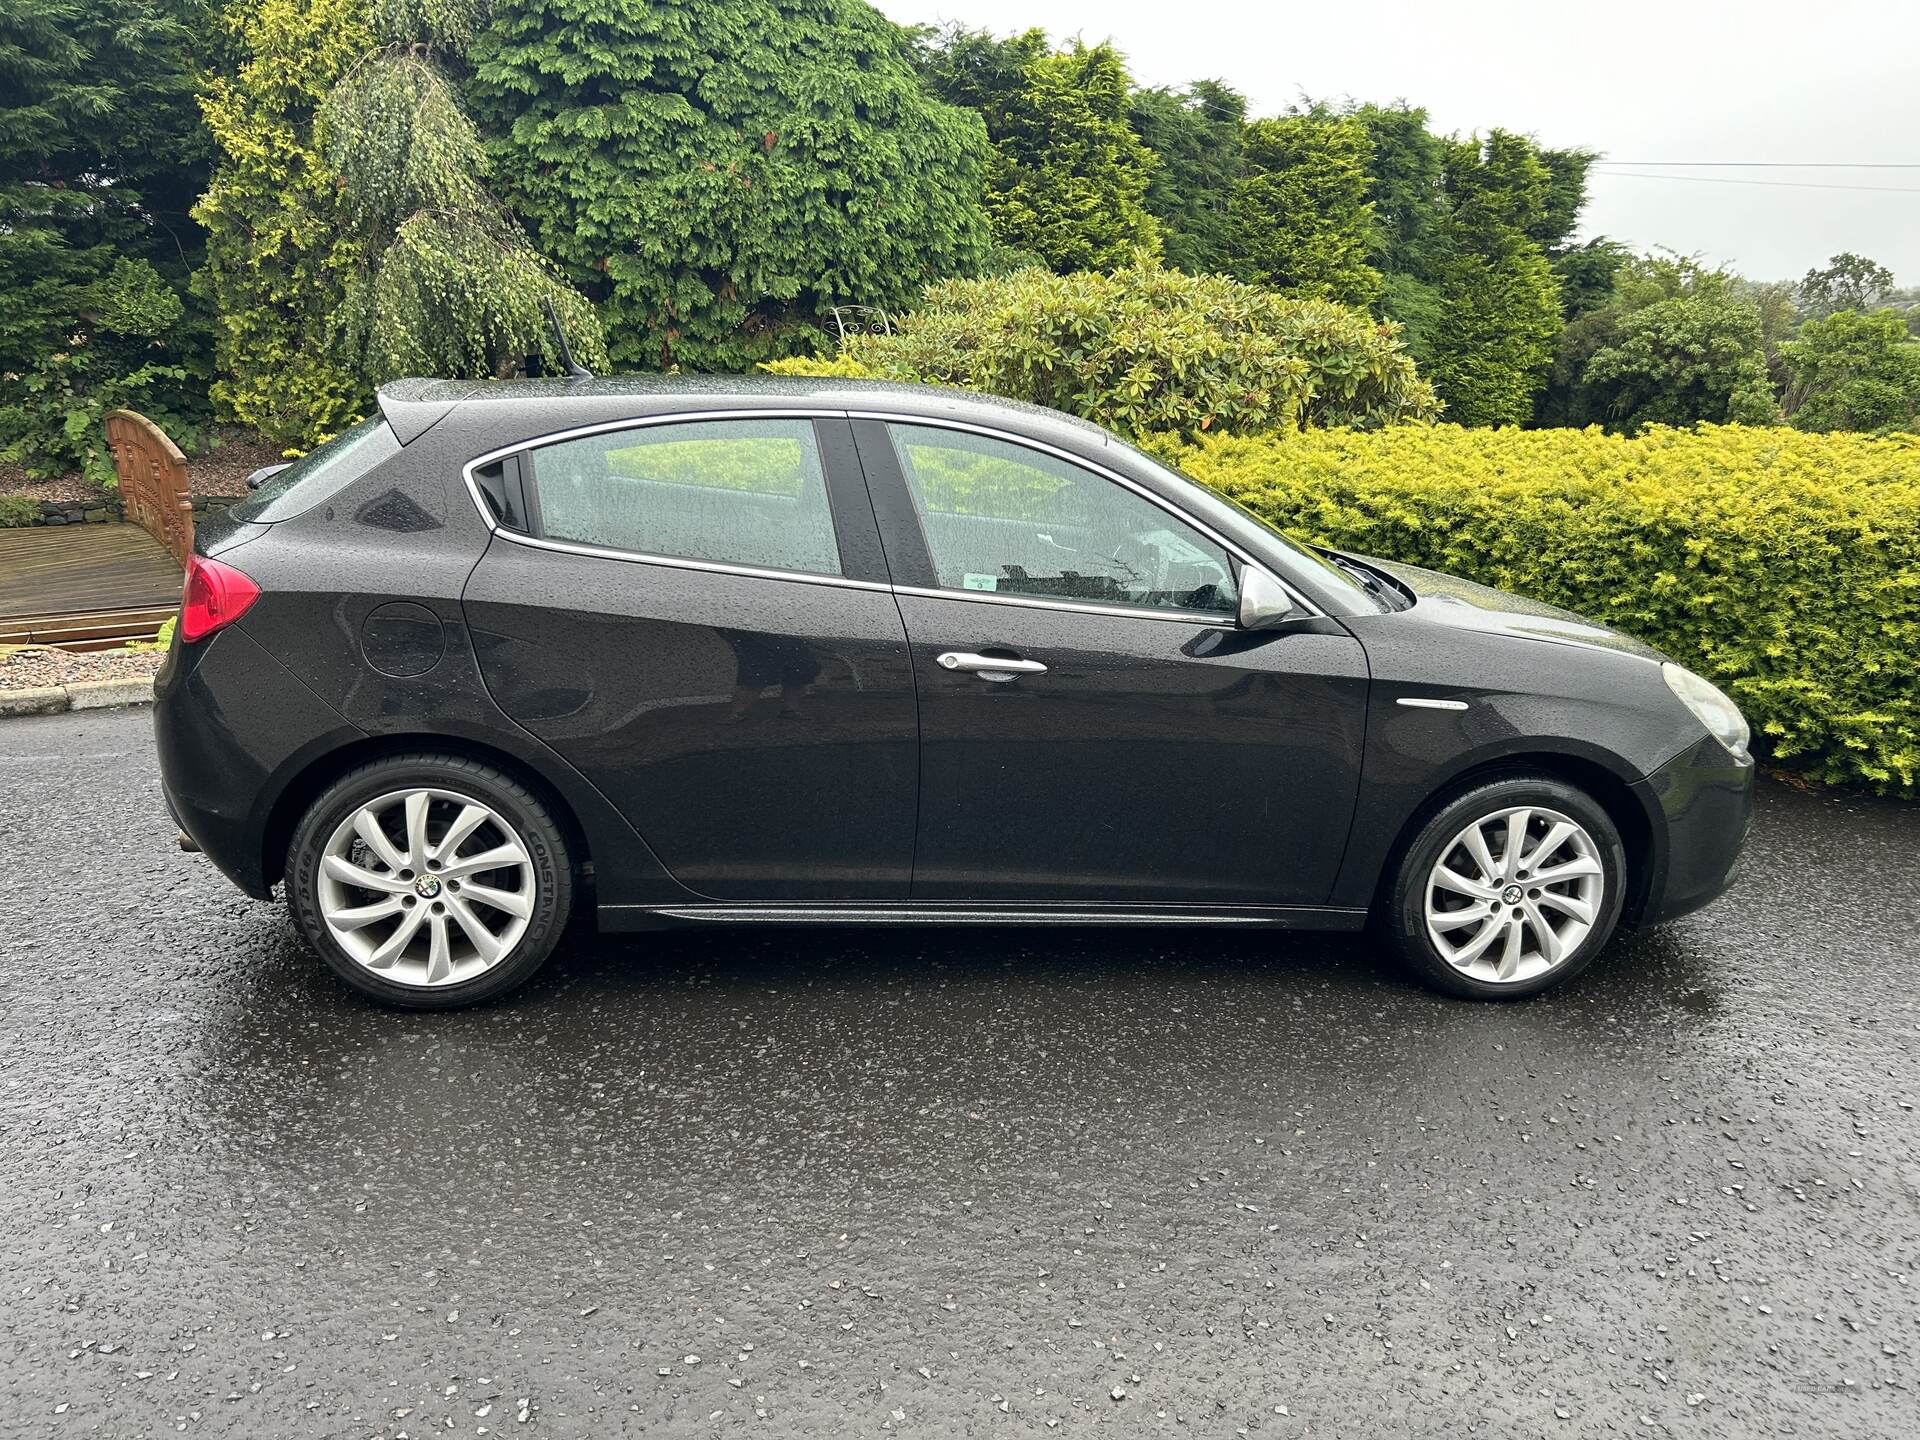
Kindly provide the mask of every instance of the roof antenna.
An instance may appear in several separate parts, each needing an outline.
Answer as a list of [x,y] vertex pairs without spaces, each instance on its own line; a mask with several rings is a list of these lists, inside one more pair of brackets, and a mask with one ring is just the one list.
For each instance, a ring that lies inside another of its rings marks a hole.
[[550,295],[543,295],[543,304],[560,361],[571,379],[593,379],[593,374],[574,359]]

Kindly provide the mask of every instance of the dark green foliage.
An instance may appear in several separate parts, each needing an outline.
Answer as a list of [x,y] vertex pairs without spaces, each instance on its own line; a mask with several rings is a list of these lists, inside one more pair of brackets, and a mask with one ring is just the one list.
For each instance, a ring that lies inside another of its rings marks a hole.
[[185,214],[206,173],[209,150],[191,87],[207,14],[194,0],[0,0],[0,455],[21,462],[32,475],[54,475],[78,466],[103,481],[112,477],[98,419],[110,407],[140,408],[188,440],[205,420],[205,320],[185,304],[186,281],[200,242]]
[[1444,299],[1438,287],[1406,272],[1384,274],[1377,309],[1384,317],[1401,328],[1406,348],[1420,366],[1423,374],[1428,372],[1436,346],[1448,319]]
[[1542,150],[1535,151],[1547,174],[1547,184],[1539,219],[1528,230],[1528,236],[1551,256],[1559,255],[1577,226],[1585,202],[1587,175],[1598,154],[1584,149]]
[[1366,261],[1374,246],[1372,205],[1368,198],[1371,143],[1366,128],[1356,120],[1307,114],[1253,121],[1245,130],[1243,177],[1234,184],[1230,206],[1232,271],[1239,278],[1297,296],[1324,298],[1347,304],[1370,305],[1380,294],[1381,274]]
[[729,369],[802,348],[815,338],[825,308],[838,302],[900,307],[931,278],[978,269],[989,243],[980,201],[988,150],[978,118],[929,99],[916,77],[904,33],[859,0],[710,0],[694,5],[632,5],[619,0],[501,0],[471,49],[470,104],[489,134],[498,192],[575,284],[597,301],[615,362]]
[[[1447,141],[1430,133],[1425,110],[1404,103],[1351,106],[1344,113],[1366,129],[1371,145],[1369,194],[1374,206],[1372,263],[1383,274],[1377,309],[1403,326],[1408,348],[1439,387],[1451,419],[1471,424],[1516,423],[1527,417],[1547,368],[1559,322],[1606,303],[1624,249],[1604,239],[1575,247],[1568,242],[1584,202],[1591,152],[1542,150],[1524,137],[1495,131],[1486,143]],[[1565,315],[1551,313],[1555,292]]]
[[1786,396],[1787,417],[1796,428],[1813,431],[1849,430],[1884,431],[1920,429],[1920,342],[1909,337],[1904,316],[1890,309],[1865,313],[1843,310],[1806,322],[1796,340],[1781,345],[1782,357],[1791,377]]
[[1352,109],[1350,117],[1365,128],[1371,149],[1369,198],[1374,207],[1372,263],[1387,276],[1403,276],[1422,284],[1431,282],[1440,261],[1440,228],[1445,206],[1443,175],[1446,143],[1427,129],[1427,111],[1401,103],[1392,106],[1362,105]]
[[[1086,46],[1078,41],[1056,53],[1039,28],[1006,38],[955,26],[922,35],[917,59],[927,84],[940,99],[979,113],[992,145],[986,202],[996,248],[1006,255],[1028,255],[1059,271],[1108,270],[1130,263],[1137,252],[1158,253],[1161,237],[1152,191],[1162,164],[1136,133],[1130,115],[1134,95],[1122,57],[1110,45]],[[1194,209],[1204,234],[1207,216],[1224,203],[1224,191],[1211,197],[1184,189],[1200,179],[1190,167],[1158,201],[1176,210]],[[1217,104],[1245,106],[1234,93],[1218,86]],[[1009,266],[995,262],[993,273],[1009,273]]]
[[1447,417],[1465,425],[1519,424],[1531,417],[1535,393],[1549,371],[1560,326],[1559,280],[1534,235],[1547,224],[1550,175],[1536,148],[1523,137],[1496,130],[1485,139],[1450,143],[1443,172],[1450,208],[1440,228],[1444,252],[1437,278],[1444,318],[1432,340],[1428,372],[1447,407]]
[[1605,306],[1613,298],[1616,276],[1631,257],[1631,251],[1624,245],[1602,236],[1583,245],[1568,247],[1553,257],[1553,267],[1560,279],[1563,316],[1569,322]]
[[1005,132],[1012,110],[1025,88],[1027,66],[1051,52],[1045,31],[1037,28],[1003,38],[986,31],[955,24],[942,29],[916,31],[914,59],[928,88],[947,104],[979,112],[991,136]]
[[1650,423],[1682,425],[1698,422],[1778,423],[1779,413],[1769,380],[1762,317],[1728,272],[1707,268],[1688,257],[1656,253],[1620,264],[1608,302],[1570,322],[1560,336],[1552,380],[1540,399],[1539,421],[1554,425],[1599,424],[1630,432]]
[[314,130],[317,112],[335,82],[365,55],[375,42],[364,0],[252,0],[222,13],[223,63],[201,99],[220,161],[193,214],[208,234],[207,257],[195,285],[215,307],[218,369],[213,395],[223,414],[290,446],[307,448],[336,433],[363,413],[372,396],[362,377],[340,362],[327,342],[358,254],[344,219],[338,177],[327,165]]
[[1581,384],[1594,417],[1630,432],[1646,424],[1683,425],[1702,421],[1768,424],[1779,417],[1768,386],[1758,318],[1752,309],[1723,294],[1703,294],[1659,301],[1625,315],[1610,343],[1597,350],[1585,365]]
[[1828,265],[1808,270],[1799,288],[1799,304],[1810,316],[1821,317],[1842,310],[1864,311],[1874,308],[1892,291],[1894,278],[1890,270],[1868,258],[1848,252],[1831,256]]
[[414,28],[386,33],[387,47],[366,56],[331,89],[318,115],[327,163],[341,177],[341,216],[356,238],[356,258],[331,335],[340,362],[372,386],[411,373],[473,378],[514,373],[528,354],[539,352],[550,370],[558,368],[543,307],[550,302],[561,317],[577,358],[590,366],[606,363],[605,345],[593,309],[540,258],[485,187],[486,159],[478,136],[454,94],[442,58],[427,46],[436,37],[465,35],[475,19],[473,0],[456,0],[451,9],[405,0],[380,0],[388,24]]
[[1246,98],[1219,81],[1203,80],[1179,90],[1163,87],[1134,91],[1129,118],[1141,141],[1161,160],[1146,193],[1145,205],[1160,223],[1166,265],[1193,274],[1221,271],[1229,262],[1230,223],[1228,205],[1242,162],[1242,132],[1246,115]]
[[1159,251],[1159,228],[1145,201],[1157,164],[1128,121],[1129,78],[1119,53],[1108,45],[1088,47],[1075,41],[1067,50],[1030,58],[1022,72],[1022,84],[999,117],[987,116],[993,148],[986,204],[996,244],[1036,254],[1056,271],[1111,270]]
[[769,367],[785,373],[850,375],[955,385],[1063,409],[1136,436],[1292,430],[1333,425],[1369,429],[1435,417],[1433,390],[1417,373],[1394,331],[1359,310],[1316,299],[1295,300],[1215,274],[1195,276],[1142,262],[1115,272],[1057,275],[1039,267],[1009,277],[947,282],[934,286],[889,336],[854,336],[834,361],[788,360]]

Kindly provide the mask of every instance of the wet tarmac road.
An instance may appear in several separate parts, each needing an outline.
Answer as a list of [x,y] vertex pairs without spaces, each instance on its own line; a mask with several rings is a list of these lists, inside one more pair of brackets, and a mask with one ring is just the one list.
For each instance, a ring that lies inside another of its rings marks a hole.
[[281,909],[240,897],[199,857],[178,854],[155,794],[147,714],[136,710],[0,723],[0,1435],[729,1435],[1170,1433],[1262,1436],[1487,1435],[1914,1436],[1920,1425],[1920,807],[1764,787],[1746,878],[1720,906],[1614,949],[1566,991],[1517,1006],[1450,1003],[1411,987],[1360,938],[1086,932],[698,933],[565,951],[529,989],[490,1010],[434,1016],[384,1012],[350,997],[297,942]]

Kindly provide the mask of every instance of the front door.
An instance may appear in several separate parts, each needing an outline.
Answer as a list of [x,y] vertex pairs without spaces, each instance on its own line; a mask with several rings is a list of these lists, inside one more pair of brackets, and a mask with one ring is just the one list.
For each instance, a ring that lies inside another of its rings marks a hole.
[[483,675],[497,704],[579,770],[620,808],[678,882],[707,897],[728,900],[862,900],[906,897],[910,875],[916,783],[916,702],[903,625],[889,588],[846,420],[794,417],[655,423],[564,439],[510,458],[525,488],[524,534],[498,532],[470,580],[463,599]]
[[1357,789],[1368,681],[1360,644],[1330,619],[1252,633],[1236,627],[1238,559],[1154,498],[1056,453],[974,430],[866,420],[855,425],[896,580],[908,580],[899,593],[920,699],[920,802],[912,896],[935,901],[1324,904],[1340,861]]

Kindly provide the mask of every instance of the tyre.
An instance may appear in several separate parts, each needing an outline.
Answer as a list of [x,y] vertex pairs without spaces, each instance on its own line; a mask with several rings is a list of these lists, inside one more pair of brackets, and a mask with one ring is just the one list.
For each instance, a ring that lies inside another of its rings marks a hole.
[[335,972],[362,995],[408,1008],[452,1008],[489,1000],[522,983],[546,961],[565,929],[572,899],[572,866],[563,832],[541,800],[518,781],[478,761],[430,754],[387,757],[344,774],[313,802],[291,836],[286,871],[287,901],[296,925]]
[[1515,775],[1482,782],[1448,800],[1417,832],[1394,870],[1383,917],[1388,937],[1420,979],[1442,993],[1476,999],[1514,999],[1538,993],[1581,972],[1607,942],[1619,919],[1628,877],[1625,850],[1616,827],[1602,806],[1577,787],[1542,776]]

